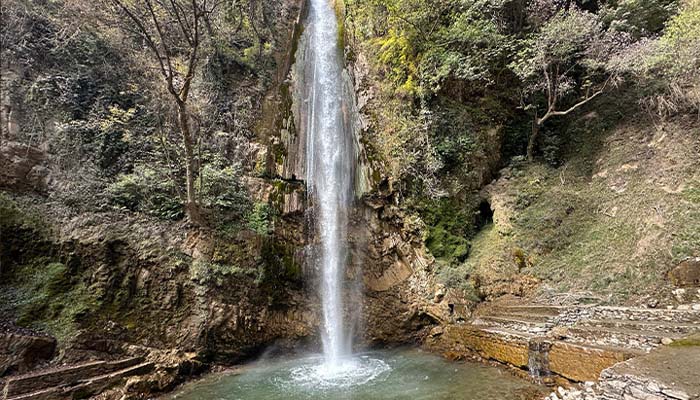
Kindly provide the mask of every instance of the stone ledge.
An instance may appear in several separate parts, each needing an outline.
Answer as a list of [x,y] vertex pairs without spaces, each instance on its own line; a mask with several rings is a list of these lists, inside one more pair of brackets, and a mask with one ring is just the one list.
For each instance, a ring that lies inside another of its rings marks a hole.
[[57,386],[68,385],[97,376],[108,374],[121,370],[132,367],[142,362],[144,360],[137,357],[114,361],[96,361],[38,371],[8,378],[3,391],[6,397],[14,397],[28,393],[35,392]]
[[546,346],[533,346],[544,349],[546,353],[544,358],[546,365],[540,366],[547,372],[555,374],[572,381],[580,382],[596,380],[603,370],[615,364],[629,359],[642,353],[623,349],[589,346],[558,341],[548,341],[541,337],[502,330],[495,330],[466,324],[464,325],[448,325],[439,333],[428,339],[426,345],[433,350],[451,354],[476,354],[483,358],[500,362],[521,369],[529,369],[532,356],[540,357],[531,353],[532,344],[544,342]]

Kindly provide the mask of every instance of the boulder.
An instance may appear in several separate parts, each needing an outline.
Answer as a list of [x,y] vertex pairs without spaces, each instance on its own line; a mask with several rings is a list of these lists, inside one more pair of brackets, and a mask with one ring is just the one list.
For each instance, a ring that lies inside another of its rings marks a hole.
[[678,287],[700,287],[700,257],[686,259],[682,262],[669,273],[669,278],[674,285]]

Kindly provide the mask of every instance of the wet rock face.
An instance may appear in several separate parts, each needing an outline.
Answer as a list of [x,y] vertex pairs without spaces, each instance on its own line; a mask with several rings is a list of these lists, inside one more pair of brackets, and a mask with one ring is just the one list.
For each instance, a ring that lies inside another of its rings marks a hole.
[[527,340],[517,337],[500,336],[469,325],[448,325],[443,328],[441,333],[430,338],[426,342],[427,347],[433,351],[444,353],[450,352],[465,355],[476,355],[488,360],[493,360],[522,369],[527,369],[529,364],[530,346]]
[[350,228],[351,245],[353,249],[349,275],[360,275],[363,289],[362,301],[365,339],[370,344],[391,344],[421,342],[436,325],[456,318],[456,309],[460,314],[465,311],[461,306],[464,302],[435,281],[432,271],[435,260],[427,252],[421,238],[419,230],[407,223],[404,213],[392,203],[391,196],[365,198]]
[[682,262],[669,273],[669,278],[674,285],[678,287],[700,287],[700,257],[688,259]]
[[[314,296],[308,296],[300,283],[301,277],[292,258],[274,234],[264,238],[250,231],[243,231],[235,237],[221,237],[212,232],[188,230],[186,226],[99,214],[100,224],[94,224],[94,216],[86,214],[62,223],[55,236],[45,237],[37,231],[22,236],[13,234],[13,226],[3,227],[3,233],[13,236],[12,249],[24,249],[7,260],[0,285],[2,293],[24,293],[28,295],[47,286],[34,287],[25,283],[46,269],[47,264],[59,266],[46,302],[42,308],[19,307],[0,317],[12,320],[22,316],[36,325],[54,328],[61,322],[60,363],[71,363],[130,355],[128,346],[137,345],[150,349],[178,349],[199,354],[206,361],[235,362],[258,354],[266,346],[281,340],[295,340],[315,335],[318,322],[312,303]],[[51,358],[56,343],[54,339],[14,336],[0,337],[0,356],[3,371],[21,372],[33,366],[34,360]],[[83,311],[78,315],[65,315],[58,318],[44,310],[67,309],[66,303]],[[51,341],[46,356],[41,356],[45,340]],[[34,247],[26,245],[40,240],[46,245]],[[89,296],[81,289],[90,288]]]
[[560,342],[553,344],[549,352],[549,369],[570,380],[580,382],[596,380],[601,372],[601,371],[610,366],[629,358],[630,356],[621,351],[615,351],[608,349],[598,349]]

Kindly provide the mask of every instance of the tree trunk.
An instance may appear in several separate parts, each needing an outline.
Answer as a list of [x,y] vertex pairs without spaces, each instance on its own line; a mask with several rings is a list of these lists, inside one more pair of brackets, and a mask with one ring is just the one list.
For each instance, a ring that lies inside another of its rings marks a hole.
[[182,135],[185,149],[186,183],[186,189],[185,210],[190,221],[200,226],[203,221],[196,199],[195,178],[195,165],[194,146],[189,124],[189,117],[186,104],[178,101],[178,121]]
[[532,131],[530,136],[528,140],[527,151],[527,160],[530,162],[534,160],[534,153],[537,140],[539,135],[541,124],[536,116],[532,125]]

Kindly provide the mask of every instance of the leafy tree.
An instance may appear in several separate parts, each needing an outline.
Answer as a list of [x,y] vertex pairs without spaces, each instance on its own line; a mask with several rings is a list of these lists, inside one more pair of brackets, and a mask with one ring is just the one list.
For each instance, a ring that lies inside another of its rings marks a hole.
[[135,1],[117,0],[108,0],[115,21],[126,33],[136,35],[140,38],[155,60],[166,90],[177,109],[177,124],[181,134],[184,148],[184,161],[186,174],[185,193],[185,210],[191,221],[198,224],[203,222],[196,194],[197,163],[195,149],[199,133],[199,127],[189,107],[190,96],[193,82],[201,63],[201,48],[207,37],[206,30],[212,29],[209,18],[218,4],[212,4],[204,0],[139,0]]
[[[525,108],[532,111],[534,115],[531,133],[528,140],[527,157],[532,161],[541,126],[552,117],[567,115],[587,104],[617,83],[618,75],[606,68],[607,63],[614,53],[620,52],[626,42],[623,36],[604,30],[597,15],[582,10],[572,5],[569,9],[563,8],[555,12],[553,16],[543,21],[541,26],[533,33],[524,39],[521,44],[522,48],[511,66],[524,83],[523,98],[526,103]],[[546,98],[544,110],[540,110],[540,101],[542,97]]]
[[603,22],[612,29],[617,31],[626,32],[637,38],[658,34],[663,30],[667,21],[676,14],[678,7],[678,0],[615,0],[605,5],[600,14]]
[[700,115],[700,0],[688,0],[681,3],[679,13],[666,22],[666,26],[660,37],[644,38],[615,57],[610,61],[613,68],[633,75],[639,87],[642,105],[650,112],[662,118],[666,118],[682,112],[694,112]]
[[353,0],[347,2],[349,18],[354,21],[354,34],[370,42],[379,62],[384,65],[383,72],[399,93],[407,95],[429,96],[442,90],[444,82],[457,80],[483,83],[492,81],[491,75],[501,62],[506,48],[506,35],[502,33],[504,23],[500,20],[505,17],[506,2],[495,0],[469,0],[465,1],[445,0],[426,1],[422,0]]

